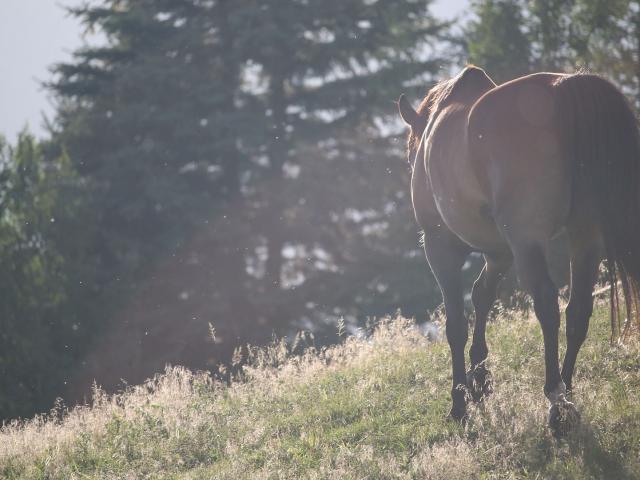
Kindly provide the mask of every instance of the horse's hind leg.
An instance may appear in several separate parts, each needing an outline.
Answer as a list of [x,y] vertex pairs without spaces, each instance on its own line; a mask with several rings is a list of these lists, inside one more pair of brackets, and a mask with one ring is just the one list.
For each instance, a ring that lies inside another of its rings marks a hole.
[[512,258],[510,252],[500,256],[485,256],[485,265],[474,284],[472,292],[472,300],[475,311],[475,323],[472,344],[469,351],[470,363],[470,369],[467,375],[467,386],[474,401],[478,402],[485,396],[492,392],[492,377],[486,365],[488,350],[485,337],[487,317],[496,297],[496,291],[499,282],[512,263]]
[[596,282],[601,257],[599,244],[594,240],[584,241],[592,237],[580,232],[576,233],[569,231],[571,253],[571,287],[570,300],[566,310],[566,330],[567,346],[561,374],[569,393],[572,388],[572,379],[577,355],[586,337],[593,306],[593,289]]
[[452,357],[452,406],[449,416],[454,419],[461,420],[466,416],[466,397],[465,346],[468,336],[468,322],[465,316],[461,273],[461,269],[469,250],[458,238],[444,228],[440,227],[429,232],[425,236],[425,251],[430,266],[442,292],[445,307],[446,321],[446,334]]
[[549,425],[556,436],[565,435],[578,418],[578,414],[574,406],[566,400],[566,388],[560,373],[558,358],[558,339],[560,320],[560,315],[558,303],[558,292],[550,277],[546,263],[546,258],[543,247],[537,243],[523,246],[518,244],[514,250],[514,255],[518,276],[522,285],[533,297],[535,313],[541,325],[543,333],[545,356],[545,379],[544,392],[551,404],[549,419]]

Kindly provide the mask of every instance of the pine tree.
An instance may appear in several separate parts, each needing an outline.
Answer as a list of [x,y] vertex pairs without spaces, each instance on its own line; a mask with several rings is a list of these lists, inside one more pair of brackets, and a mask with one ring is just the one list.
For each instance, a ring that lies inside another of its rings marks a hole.
[[0,419],[14,418],[49,409],[64,380],[64,369],[72,359],[75,344],[83,333],[76,330],[75,318],[58,315],[67,297],[69,279],[66,270],[63,244],[59,242],[58,230],[74,212],[73,204],[65,204],[61,196],[65,184],[73,179],[66,157],[61,156],[49,161],[45,157],[42,145],[26,132],[21,132],[15,146],[11,146],[0,135],[0,289],[2,293],[0,299]]
[[473,10],[476,16],[467,27],[465,34],[469,61],[480,66],[486,70],[494,81],[500,83],[531,72],[531,44],[526,32],[525,19],[523,13],[525,2],[518,0],[484,0],[473,2]]
[[[423,87],[433,80],[444,61],[434,54],[434,45],[444,37],[445,27],[430,15],[427,2],[367,2],[362,0],[310,2],[290,0],[247,2],[242,16],[247,27],[241,31],[238,42],[250,65],[264,76],[264,92],[257,95],[262,111],[257,113],[257,118],[266,117],[266,128],[257,152],[266,157],[267,164],[256,176],[255,189],[262,208],[260,228],[267,250],[264,278],[266,282],[269,302],[291,307],[291,300],[282,283],[284,273],[294,262],[314,262],[314,254],[328,257],[324,272],[307,267],[301,277],[315,291],[329,291],[340,282],[330,273],[324,285],[315,276],[325,277],[327,270],[343,271],[352,266],[345,262],[345,238],[336,231],[350,202],[358,201],[356,194],[347,199],[342,192],[360,182],[377,183],[373,177],[387,174],[385,169],[366,169],[376,165],[365,158],[371,154],[367,142],[381,134],[371,129],[365,135],[357,134],[375,119],[381,120],[395,114],[393,100],[400,92],[402,83],[417,83]],[[276,305],[272,315],[290,317],[295,312],[284,312]],[[286,262],[282,255],[284,246],[289,246],[291,260]],[[318,169],[329,173],[328,178],[318,179]],[[299,298],[305,298],[304,287],[295,294]],[[291,171],[299,172],[294,180]],[[356,137],[363,145],[352,142]],[[339,158],[331,161],[338,151]],[[307,208],[299,208],[302,201]]]
[[[99,6],[86,6],[72,11],[89,26],[106,32],[108,45],[78,51],[73,62],[57,66],[51,87],[60,100],[55,141],[66,149],[87,189],[84,220],[90,233],[85,246],[92,254],[95,276],[91,281],[104,311],[90,318],[95,326],[115,315],[104,341],[86,360],[91,366],[111,365],[111,388],[122,377],[139,382],[169,361],[203,369],[229,358],[236,344],[269,340],[272,331],[282,334],[306,319],[330,321],[335,316],[383,315],[409,302],[408,311],[423,311],[438,296],[423,295],[428,279],[421,253],[416,259],[417,239],[407,195],[406,164],[400,142],[393,144],[389,119],[397,116],[394,100],[404,88],[423,88],[434,81],[443,63],[435,44],[443,39],[447,27],[430,16],[427,2],[377,0],[203,1],[103,0]],[[207,341],[209,321],[215,326],[220,344]],[[408,264],[420,281],[402,282]],[[88,385],[96,372],[88,367],[83,382]]]
[[[53,140],[68,152],[86,188],[83,224],[89,233],[82,258],[94,270],[84,279],[96,295],[83,301],[99,306],[86,320],[98,332],[123,330],[132,350],[122,357],[152,350],[155,341],[167,334],[162,329],[163,318],[174,317],[174,305],[180,305],[179,295],[191,295],[185,281],[198,284],[199,301],[212,304],[212,311],[193,325],[185,304],[182,328],[187,332],[197,327],[200,338],[206,338],[207,322],[223,312],[241,317],[247,302],[244,239],[248,237],[247,223],[236,214],[244,211],[241,181],[246,161],[239,149],[239,133],[248,134],[246,112],[237,105],[245,100],[239,88],[242,63],[233,53],[234,20],[227,1],[208,2],[197,0],[167,1],[131,0],[107,0],[71,10],[87,27],[104,31],[108,43],[98,48],[84,48],[75,53],[74,61],[54,67],[55,80],[49,84],[60,102]],[[192,245],[201,243],[216,253],[201,262]],[[228,327],[237,334],[242,322],[229,322]],[[79,376],[97,373],[79,369]],[[164,361],[179,361],[169,355]],[[138,308],[132,313],[131,301]],[[197,366],[205,367],[201,357]]]

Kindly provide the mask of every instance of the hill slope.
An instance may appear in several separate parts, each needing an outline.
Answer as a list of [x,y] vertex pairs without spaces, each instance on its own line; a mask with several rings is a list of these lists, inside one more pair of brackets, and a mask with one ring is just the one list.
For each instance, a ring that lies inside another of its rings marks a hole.
[[176,367],[147,384],[112,400],[99,395],[93,408],[76,409],[61,421],[41,419],[4,428],[0,435],[0,477],[5,478],[205,478],[237,479],[248,478],[435,478],[640,478],[640,349],[636,343],[609,346],[607,308],[598,308],[591,332],[579,359],[575,400],[582,414],[582,426],[566,440],[555,441],[545,427],[547,406],[542,393],[543,375],[542,342],[538,323],[530,319],[500,317],[489,326],[490,359],[497,390],[484,405],[471,409],[471,420],[465,429],[444,420],[449,404],[450,369],[447,342],[426,340],[407,320],[399,319],[382,324],[369,339],[350,338],[340,347],[289,359],[283,346],[260,352],[258,366],[247,370],[245,380],[229,387]]

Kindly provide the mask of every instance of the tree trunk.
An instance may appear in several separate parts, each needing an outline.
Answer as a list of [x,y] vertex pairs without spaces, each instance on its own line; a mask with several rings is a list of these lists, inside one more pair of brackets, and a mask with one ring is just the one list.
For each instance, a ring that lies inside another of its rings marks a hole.
[[284,78],[278,73],[272,73],[271,78],[271,92],[269,105],[272,111],[273,122],[270,134],[269,151],[270,170],[264,194],[267,201],[267,217],[268,221],[266,234],[268,243],[268,256],[266,264],[265,279],[267,283],[267,294],[277,296],[281,289],[281,279],[283,262],[282,251],[286,238],[286,224],[283,213],[284,208],[283,195],[283,166],[285,162],[288,150],[288,142],[285,137],[286,105],[284,91]]
[[[241,179],[243,155],[238,149],[236,141],[240,133],[237,124],[232,123],[221,127],[219,134],[222,140],[221,157],[223,158],[222,205],[220,216],[215,225],[217,235],[221,237],[223,246],[217,254],[217,284],[221,285],[229,306],[229,315],[235,319],[229,325],[235,337],[248,341],[247,334],[254,331],[255,314],[246,283],[245,247],[243,229],[246,205],[241,189]],[[235,93],[237,89],[239,74],[238,64],[234,56],[234,38],[229,26],[229,14],[230,0],[219,0],[213,14],[218,15],[221,55],[224,66],[222,70],[222,81],[225,93],[222,108],[223,112],[233,112],[236,108],[234,103]]]

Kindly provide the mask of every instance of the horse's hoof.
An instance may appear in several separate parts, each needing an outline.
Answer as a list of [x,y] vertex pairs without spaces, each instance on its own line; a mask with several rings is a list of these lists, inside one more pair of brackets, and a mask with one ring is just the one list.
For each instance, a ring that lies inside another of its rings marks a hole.
[[468,371],[466,376],[467,380],[467,387],[470,395],[474,402],[479,403],[487,396],[493,392],[493,378],[491,372],[483,365],[479,365]]
[[560,438],[565,436],[580,423],[580,415],[574,404],[564,399],[555,403],[550,407],[548,423],[551,431],[555,438]]

